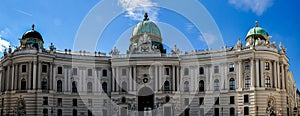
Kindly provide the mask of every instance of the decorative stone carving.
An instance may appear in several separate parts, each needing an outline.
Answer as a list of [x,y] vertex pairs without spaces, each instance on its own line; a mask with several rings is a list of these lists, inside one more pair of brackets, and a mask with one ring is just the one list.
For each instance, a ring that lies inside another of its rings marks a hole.
[[15,112],[16,112],[18,116],[25,116],[26,114],[25,106],[25,102],[24,98],[22,98],[21,94],[19,98],[17,98],[17,102]]
[[181,52],[176,46],[175,44],[172,50],[171,49],[171,54],[177,54],[177,55],[181,53]]
[[119,55],[120,51],[115,47],[108,53],[111,55]]
[[243,49],[242,48],[242,43],[240,39],[241,38],[239,38],[236,44],[235,48],[239,50]]
[[269,97],[268,99],[266,111],[266,115],[269,116],[275,116],[276,112],[275,111],[275,101],[273,96]]

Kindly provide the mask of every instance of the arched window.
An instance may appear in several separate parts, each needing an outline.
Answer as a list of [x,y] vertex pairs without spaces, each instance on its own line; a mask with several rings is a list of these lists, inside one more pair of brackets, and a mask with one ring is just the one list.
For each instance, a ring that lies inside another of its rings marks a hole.
[[229,89],[231,90],[235,90],[235,82],[234,78],[230,78],[229,83]]
[[189,83],[190,82],[186,81],[184,83],[184,92],[188,92],[189,90]]
[[47,90],[47,81],[44,77],[44,79],[43,80],[42,78],[41,85],[42,90]]
[[234,116],[235,114],[235,110],[232,106],[230,109],[230,116]]
[[57,92],[62,92],[62,82],[63,81],[59,80],[57,82]]
[[250,77],[248,75],[245,79],[245,88],[250,88],[251,81],[250,83]]
[[93,89],[92,82],[88,82],[87,85],[87,92],[90,93],[91,93]]
[[204,68],[202,67],[199,68],[199,73],[200,75],[204,74]]
[[26,80],[23,78],[21,81],[21,90],[26,90]]
[[202,79],[199,83],[199,91],[202,92],[204,91],[204,81]]
[[164,91],[170,91],[170,85],[169,81],[165,81],[164,84]]
[[104,82],[102,84],[102,89],[106,94],[107,92],[107,84],[108,83]]
[[72,93],[77,93],[77,85],[76,81],[73,81],[72,84]]
[[268,75],[265,80],[265,85],[268,89],[269,88],[271,87],[270,78]]
[[214,82],[214,87],[215,91],[219,91],[220,89],[220,84],[218,79],[217,78]]
[[126,92],[127,90],[127,84],[124,80],[122,83],[122,92]]

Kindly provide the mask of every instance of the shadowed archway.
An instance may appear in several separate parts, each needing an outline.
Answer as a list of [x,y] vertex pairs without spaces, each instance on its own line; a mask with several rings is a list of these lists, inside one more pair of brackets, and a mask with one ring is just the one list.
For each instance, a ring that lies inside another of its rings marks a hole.
[[149,88],[148,87],[144,87],[140,89],[138,93],[138,110],[140,113],[139,112],[139,116],[142,115],[143,115],[143,111],[149,111],[153,110],[154,104],[154,95],[153,91]]

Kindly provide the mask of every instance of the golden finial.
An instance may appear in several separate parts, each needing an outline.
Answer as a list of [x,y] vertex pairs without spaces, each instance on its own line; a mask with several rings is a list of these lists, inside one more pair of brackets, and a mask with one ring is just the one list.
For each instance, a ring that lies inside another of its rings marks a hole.
[[32,30],[34,30],[35,25],[33,23],[32,26]]
[[257,28],[258,26],[258,21],[255,21],[255,24]]

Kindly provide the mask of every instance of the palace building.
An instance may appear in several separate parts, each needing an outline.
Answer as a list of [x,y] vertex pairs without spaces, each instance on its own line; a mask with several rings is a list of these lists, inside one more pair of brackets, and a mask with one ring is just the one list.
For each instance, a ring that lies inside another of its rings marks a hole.
[[163,45],[163,39],[157,25],[146,17],[133,28],[132,36],[127,39],[130,44],[126,54],[121,54],[117,48],[113,48],[109,55],[100,52],[72,51],[68,49],[60,51],[51,43],[49,49],[45,47],[42,34],[35,30],[34,25],[31,30],[25,32],[20,40],[20,45],[15,49],[9,48],[1,59],[0,66],[0,104],[1,116],[8,115],[45,115],[63,116],[68,115],[79,116],[83,115],[92,116],[125,116],[129,115],[148,116],[152,115],[159,116],[192,116],[213,115],[218,116],[249,115],[293,115],[298,111],[299,95],[292,73],[289,69],[289,60],[286,54],[286,50],[281,43],[277,44],[271,41],[271,37],[267,31],[256,24],[248,33],[245,38],[246,43],[244,45],[239,38],[233,47],[223,47],[218,50],[207,49],[203,50],[196,50],[182,54],[179,48],[175,47],[168,52]]

